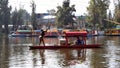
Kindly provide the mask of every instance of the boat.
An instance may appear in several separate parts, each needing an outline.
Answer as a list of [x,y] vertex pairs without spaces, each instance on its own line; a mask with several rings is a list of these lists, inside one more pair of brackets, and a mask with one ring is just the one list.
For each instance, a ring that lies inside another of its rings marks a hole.
[[51,30],[47,30],[46,34],[45,32],[45,37],[53,37],[51,38],[55,37],[58,37],[60,34],[57,29],[53,29]]
[[105,30],[105,36],[120,36],[120,25],[117,25],[116,28],[109,29]]
[[[61,45],[61,43],[57,45],[58,44],[54,45],[49,45],[45,46],[37,45],[29,46],[31,50],[32,49],[54,49],[67,48],[100,48],[101,46],[101,44],[86,44],[86,40],[87,32],[83,31],[85,32],[65,32],[65,38],[64,42],[66,43],[62,43]],[[85,44],[79,44],[81,45],[75,44],[70,44],[69,41],[68,37],[83,37],[84,43]],[[63,42],[63,41],[62,40],[62,42]]]
[[8,36],[15,37],[35,37],[39,36],[39,35],[41,31],[42,30],[18,30],[13,33]]
[[120,36],[120,23],[118,22],[106,19],[103,20],[116,24],[116,26],[109,29],[107,29],[105,30],[105,34],[103,35],[108,36]]
[[38,37],[40,35],[34,34],[12,34],[8,36],[12,37]]
[[[40,35],[41,31],[42,30],[17,30],[17,31],[9,35],[9,36],[14,37],[38,37]],[[46,33],[45,37],[58,37],[59,36],[59,32],[56,30],[52,31],[48,30]]]
[[107,29],[109,30],[105,30],[105,36],[120,36],[120,29]]
[[98,44],[87,44],[89,45],[85,44],[87,45],[73,45],[69,46],[71,45],[65,46],[56,46],[58,45],[51,46],[38,46],[40,45],[36,46],[29,46],[31,50],[32,49],[55,49],[68,48],[100,48],[102,46]]

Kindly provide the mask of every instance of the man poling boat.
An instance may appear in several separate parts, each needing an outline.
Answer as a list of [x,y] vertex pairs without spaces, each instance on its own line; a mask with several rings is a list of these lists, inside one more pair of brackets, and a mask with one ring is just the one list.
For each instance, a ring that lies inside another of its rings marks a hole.
[[44,46],[45,46],[44,38],[45,34],[47,31],[48,30],[44,31],[42,28],[41,31],[39,38],[39,45],[40,45],[42,41]]

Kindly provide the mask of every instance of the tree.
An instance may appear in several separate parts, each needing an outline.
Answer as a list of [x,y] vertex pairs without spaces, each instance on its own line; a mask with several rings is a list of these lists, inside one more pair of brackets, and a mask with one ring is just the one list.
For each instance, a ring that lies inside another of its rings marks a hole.
[[2,31],[2,8],[1,10],[2,6],[1,1],[0,2],[0,34]]
[[115,9],[114,13],[114,17],[115,21],[120,23],[120,0],[114,0]]
[[[50,15],[55,16],[56,11],[53,9],[49,10],[47,10],[49,16]],[[48,19],[47,27],[48,25],[49,29],[51,25],[54,25],[50,23],[49,18]]]
[[[0,25],[5,25],[3,26],[5,27],[4,31],[6,35],[9,33],[8,29],[8,25],[10,22],[10,16],[11,6],[8,6],[8,0],[0,0],[0,20],[1,18],[0,22],[1,24]],[[0,26],[0,27],[1,27],[2,26]]]
[[62,6],[58,6],[57,9],[58,9],[56,13],[57,20],[58,24],[58,27],[63,27],[64,24],[65,26],[68,25],[72,25],[73,28],[74,19],[73,21],[74,16],[75,17],[73,13],[73,12],[77,11],[75,9],[75,5],[73,5],[70,7],[69,3],[70,5],[70,1],[68,0],[66,0],[64,1]]
[[30,16],[28,12],[24,9],[18,9],[20,10],[14,9],[16,10],[12,12],[12,17],[11,15],[12,18],[13,30],[17,30],[18,28],[18,26],[24,25],[30,20]]
[[47,10],[47,12],[51,15],[55,15],[56,12],[55,9],[50,9],[52,10]]
[[16,8],[14,12],[12,12],[11,16],[12,14],[12,18],[11,18],[13,26],[13,31],[16,31],[18,27],[17,23],[18,21],[18,12]]
[[107,10],[109,7],[109,0],[90,0],[90,4],[87,8],[88,12],[88,22],[91,22],[94,28],[93,27],[94,31],[97,27],[98,24],[100,29],[105,28],[106,23],[105,23],[104,19],[108,18],[107,17]]
[[[108,21],[108,24],[105,26],[108,28],[112,28],[115,24],[111,22]],[[109,11],[108,17],[109,18],[107,19],[112,21],[113,19],[111,11]]]
[[36,6],[33,0],[31,4],[32,9],[32,13],[31,16],[32,14],[31,18],[31,22],[34,30],[37,29],[36,16],[35,12],[36,8]]

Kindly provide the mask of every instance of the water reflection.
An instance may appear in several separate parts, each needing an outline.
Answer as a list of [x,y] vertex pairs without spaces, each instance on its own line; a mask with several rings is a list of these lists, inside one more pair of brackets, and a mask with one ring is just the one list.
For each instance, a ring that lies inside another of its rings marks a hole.
[[77,56],[78,60],[81,60],[81,63],[85,61],[86,61],[86,49],[81,49],[77,51],[77,54],[78,58]]
[[72,66],[77,64],[81,64],[85,62],[86,60],[86,49],[80,49],[78,50],[72,50],[69,52],[65,54],[65,60],[64,58],[65,61],[64,62],[65,66],[71,66],[72,64]]
[[[80,64],[84,64],[86,60],[86,49],[74,50],[69,50],[68,52],[68,49],[64,49],[63,51],[63,49],[55,50],[46,50],[42,49],[44,50],[32,50],[33,55],[34,54],[33,58],[34,56],[33,61],[34,68],[35,67],[46,67],[50,68],[48,67],[53,68],[64,68],[69,67],[67,68]],[[37,58],[38,57],[40,58]]]
[[[13,37],[9,38],[5,37],[0,37],[0,68],[83,68],[81,67],[86,68],[120,68],[120,41],[119,43],[120,37],[115,37],[103,36],[99,36],[101,37],[96,37],[88,38],[87,40],[87,44],[94,43],[98,43],[103,44],[103,48],[97,49],[65,49],[47,50],[42,49],[40,50],[29,50],[29,48],[28,46],[34,45],[38,45],[38,38],[27,38]],[[47,44],[58,44],[58,39],[56,38],[45,38],[46,45]]]
[[[4,39],[1,39],[0,46],[0,66],[1,68],[10,67],[8,66],[9,62],[8,63],[9,58],[8,60],[10,54],[8,48],[9,50],[9,46],[8,43],[9,45],[8,41],[9,43],[8,37],[0,37],[1,38],[2,38]],[[2,62],[1,63],[1,61],[2,61]]]
[[118,51],[120,47],[120,43],[118,42],[120,38],[120,37],[105,37],[101,40],[104,40],[103,44],[104,42],[104,48],[100,49],[96,49],[92,50],[92,57],[91,62],[92,60],[91,67],[94,68],[99,68],[97,67],[102,68],[120,68],[120,64],[119,66],[120,62],[115,60],[120,60],[118,57],[120,57],[120,55],[115,54],[118,52]]

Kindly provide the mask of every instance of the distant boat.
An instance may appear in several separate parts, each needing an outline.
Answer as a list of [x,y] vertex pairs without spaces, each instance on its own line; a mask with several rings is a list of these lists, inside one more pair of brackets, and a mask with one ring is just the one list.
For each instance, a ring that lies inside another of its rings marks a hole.
[[108,36],[120,36],[120,29],[107,29],[106,31],[105,29],[105,34],[103,35]]
[[[41,31],[42,30],[17,30],[17,31],[9,35],[12,37],[38,37],[40,35]],[[56,30],[51,30],[53,31],[48,30],[45,35],[45,37],[58,37],[59,36],[59,32]]]
[[35,37],[40,35],[41,31],[42,30],[18,30],[13,33],[9,35],[11,36],[14,37]]
[[105,30],[105,34],[103,35],[108,36],[120,36],[120,23],[118,22],[106,19],[103,20],[116,24],[116,27],[115,28],[107,29]]

